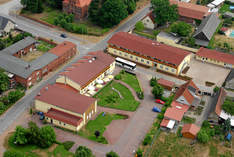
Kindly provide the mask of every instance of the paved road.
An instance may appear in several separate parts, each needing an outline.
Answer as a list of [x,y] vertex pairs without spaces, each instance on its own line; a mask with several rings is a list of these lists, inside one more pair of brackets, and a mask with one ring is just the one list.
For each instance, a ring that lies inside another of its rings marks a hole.
[[21,7],[19,1],[20,0],[13,0],[10,2],[0,6],[0,15],[4,16],[9,17],[15,21],[18,26],[24,30],[29,32],[36,36],[40,35],[40,36],[53,39],[54,41],[61,42],[64,40],[68,40],[73,42],[77,44],[80,55],[75,56],[70,63],[69,63],[60,70],[54,73],[51,77],[46,80],[41,81],[38,85],[31,89],[29,93],[18,102],[3,115],[0,118],[0,136],[12,123],[12,122],[16,120],[31,103],[32,105],[33,99],[43,86],[49,83],[53,83],[57,77],[59,73],[76,61],[78,59],[79,59],[90,51],[92,50],[93,51],[100,50],[104,49],[106,45],[106,41],[115,33],[119,31],[127,31],[132,27],[133,27],[136,22],[144,16],[146,15],[149,10],[149,5],[144,8],[130,19],[120,26],[115,30],[105,37],[100,43],[94,44],[90,44],[83,46],[79,42],[83,39],[78,39],[78,40],[71,37],[69,37],[65,39],[59,37],[59,33],[58,32],[27,19],[27,20],[13,16],[9,15],[9,12],[19,8]]

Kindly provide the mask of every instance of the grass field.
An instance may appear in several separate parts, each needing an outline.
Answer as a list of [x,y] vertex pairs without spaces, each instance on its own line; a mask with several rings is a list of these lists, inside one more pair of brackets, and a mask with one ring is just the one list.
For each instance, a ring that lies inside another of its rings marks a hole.
[[140,87],[139,82],[136,76],[125,72],[121,74],[121,81],[125,82],[127,84],[133,88],[136,92],[141,92],[141,88]]
[[[112,114],[106,113],[103,117],[103,113],[100,113],[95,120],[90,120],[85,127],[82,128],[78,133],[79,135],[89,139],[100,143],[106,144],[109,142],[102,136],[105,130],[106,130],[106,126],[107,126],[114,120],[123,119],[127,118],[126,117],[122,115]],[[95,132],[95,131],[99,131],[100,132],[100,136],[97,138],[96,139]]]
[[[114,81],[104,87],[96,96],[94,97],[98,99],[98,105],[105,107],[108,107],[122,110],[131,111],[135,111],[139,105],[140,103],[137,101],[135,99],[131,92],[128,88],[121,84]],[[114,88],[115,90],[111,89]]]
[[7,140],[9,141],[4,143],[7,143],[6,148],[9,150],[13,150],[19,152],[25,156],[28,157],[73,157],[74,155],[73,153],[66,150],[63,145],[53,144],[50,148],[44,149],[42,149],[34,145],[18,146],[13,144],[13,140],[6,138],[6,142]]
[[228,148],[223,145],[223,143],[218,140],[211,140],[208,144],[204,144],[196,143],[192,145],[191,143],[191,139],[181,138],[179,137],[175,134],[162,132],[157,139],[153,145],[148,157],[233,157],[234,155],[234,151],[232,148]]

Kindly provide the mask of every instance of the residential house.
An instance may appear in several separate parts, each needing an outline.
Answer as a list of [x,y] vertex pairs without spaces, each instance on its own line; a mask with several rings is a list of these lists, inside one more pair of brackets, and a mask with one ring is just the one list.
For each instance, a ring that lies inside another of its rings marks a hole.
[[48,85],[41,89],[37,96],[35,98],[35,106],[36,110],[44,113],[45,119],[48,123],[64,128],[74,131],[78,131],[94,116],[97,111],[97,102],[94,98],[85,96],[78,93],[77,92],[77,91],[70,87],[66,85],[59,84],[56,84],[52,85]]
[[153,29],[151,30],[156,29],[154,28],[158,25],[155,23],[155,18],[152,11],[149,13],[141,20],[144,25],[144,27],[148,29]]
[[188,23],[192,23],[195,24],[195,20],[201,20],[210,14],[210,12],[209,8],[201,5],[197,5],[192,3],[182,2],[183,1],[170,0],[170,4],[174,4],[178,6],[178,8],[179,20],[184,21]]
[[195,42],[196,44],[202,46],[206,46],[204,47],[208,46],[211,39],[220,23],[221,22],[216,13],[213,13],[211,14],[204,19],[195,32],[193,36],[195,38]]
[[71,66],[66,69],[65,72],[60,73],[59,77],[56,81],[56,82],[61,84],[65,84],[71,87],[80,92],[80,94],[84,94],[98,82],[98,80],[101,80],[105,77],[109,75],[114,71],[115,67],[115,58],[101,51],[96,51],[98,52],[89,52],[88,55],[79,60]]
[[88,13],[88,8],[92,0],[63,0],[63,12],[67,13],[68,14],[74,14],[75,18],[75,19],[80,20],[86,17],[87,17]]
[[182,128],[181,132],[183,136],[184,137],[194,139],[197,137],[197,133],[200,131],[200,127],[196,126],[198,125],[192,124],[184,124],[183,128]]
[[124,32],[119,32],[114,34],[108,42],[107,52],[111,54],[111,55],[120,57],[132,61],[136,63],[144,66],[153,68],[157,70],[175,75],[180,75],[180,74],[183,70],[183,69],[187,67],[190,61],[191,53],[187,51],[167,45],[135,35]]
[[157,83],[163,87],[165,89],[169,90],[170,91],[175,87],[175,83],[171,81],[166,80],[162,78],[161,78],[157,80]]
[[229,53],[218,52],[218,51],[205,48],[201,47],[196,54],[196,59],[201,61],[210,63],[221,66],[227,68],[234,68],[234,55],[228,54]]
[[[41,56],[29,62],[24,61],[20,57],[28,53],[34,49],[36,47],[35,44],[36,41],[32,38],[28,37],[14,44],[7,48],[0,51],[0,68],[4,69],[8,74],[11,78],[12,83],[16,82],[20,83],[26,87],[28,87],[32,86],[36,82],[41,80],[43,76],[47,75],[47,74],[55,69],[74,55],[75,55],[76,51],[76,45],[70,42],[65,42],[58,45],[57,46],[69,47],[68,49],[64,48],[62,48],[58,51],[55,53],[46,52]],[[61,58],[59,54],[66,57]],[[64,43],[68,43],[65,46]]]
[[0,36],[2,36],[8,33],[15,28],[15,23],[11,20],[2,16],[0,16]]
[[199,89],[192,80],[191,80],[187,82],[179,87],[179,88],[176,92],[176,93],[174,97],[174,101],[175,101],[182,104],[190,106],[195,107],[200,103],[201,99],[199,95]]

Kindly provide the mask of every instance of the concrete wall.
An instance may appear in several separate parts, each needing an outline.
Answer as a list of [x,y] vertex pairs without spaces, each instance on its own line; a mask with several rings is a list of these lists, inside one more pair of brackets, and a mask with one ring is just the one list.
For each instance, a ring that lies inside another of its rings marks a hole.
[[142,20],[143,25],[144,23],[145,28],[152,29],[156,28],[155,27],[155,25],[149,16],[148,16],[143,19]]
[[81,86],[77,83],[71,80],[67,77],[63,76],[58,76],[60,77],[56,79],[56,83],[59,83],[68,85],[72,87],[78,91],[82,90],[81,89]]
[[187,67],[189,65],[191,58],[191,54],[189,55],[187,55],[178,67],[177,70],[177,75],[180,75],[186,66]]
[[4,30],[6,33],[10,33],[9,32],[14,29],[15,25],[15,24],[10,21],[9,20]]
[[201,57],[196,55],[195,57],[196,59],[201,61],[210,63],[224,67],[234,68],[234,65],[228,64],[223,62],[208,58]]

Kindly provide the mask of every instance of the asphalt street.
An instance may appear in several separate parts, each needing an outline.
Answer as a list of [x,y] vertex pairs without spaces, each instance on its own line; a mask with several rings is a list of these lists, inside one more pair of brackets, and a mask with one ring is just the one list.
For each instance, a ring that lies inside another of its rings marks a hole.
[[128,31],[134,26],[136,22],[142,18],[148,13],[149,9],[149,5],[145,7],[140,11],[117,28],[106,36],[102,41],[96,44],[91,43],[84,45],[80,43],[84,40],[82,39],[69,36],[65,39],[59,36],[61,32],[52,29],[46,26],[37,23],[28,19],[16,16],[14,13],[21,7],[19,0],[13,0],[10,2],[0,6],[0,15],[7,17],[15,21],[19,28],[23,30],[31,33],[36,36],[42,36],[40,37],[50,38],[57,42],[61,42],[67,40],[77,44],[78,52],[79,50],[80,55],[76,55],[68,64],[59,70],[53,73],[47,80],[43,80],[38,84],[27,92],[26,96],[25,96],[14,105],[4,114],[0,118],[0,135],[23,113],[33,102],[34,97],[35,97],[42,87],[49,83],[53,83],[57,78],[59,73],[85,55],[91,51],[103,50],[106,46],[107,42],[114,33],[121,31]]

